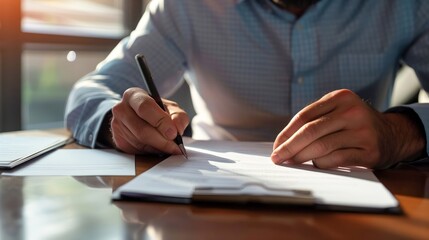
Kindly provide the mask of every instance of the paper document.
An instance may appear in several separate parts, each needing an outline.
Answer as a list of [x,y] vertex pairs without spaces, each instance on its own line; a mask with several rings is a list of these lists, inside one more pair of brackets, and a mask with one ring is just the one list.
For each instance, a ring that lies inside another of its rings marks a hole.
[[34,158],[42,154],[62,146],[73,140],[67,136],[53,134],[43,133],[39,133],[39,134],[35,131],[33,135],[13,134],[15,133],[0,134],[0,168],[12,168],[18,165]]
[[127,154],[120,153],[115,150],[82,149],[60,149],[50,153],[12,170],[3,171],[1,175],[24,176],[131,176],[135,175],[135,156]]
[[[127,183],[116,190],[113,195],[113,199],[134,199],[191,203],[196,191],[209,189],[212,195],[216,195],[216,190],[222,194],[236,192],[236,197],[249,196],[289,197],[297,193],[311,193],[315,205],[334,209],[380,211],[397,211],[399,206],[397,201],[391,193],[380,183],[371,170],[363,168],[340,168],[332,170],[323,170],[315,168],[310,162],[300,165],[276,165],[271,161],[272,143],[250,142],[204,141],[187,141],[185,145],[189,156],[188,160],[180,155],[172,156]],[[304,201],[307,205],[310,201]]]

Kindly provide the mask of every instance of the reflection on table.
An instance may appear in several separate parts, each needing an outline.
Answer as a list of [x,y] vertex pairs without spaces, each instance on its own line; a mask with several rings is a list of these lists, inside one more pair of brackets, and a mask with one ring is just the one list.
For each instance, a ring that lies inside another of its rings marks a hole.
[[[187,205],[141,202],[111,201],[112,191],[131,179],[131,177],[0,177],[0,239],[154,239],[301,239],[305,238],[330,239],[358,238],[385,239],[427,239],[429,235],[429,164],[402,165],[395,169],[377,171],[376,176],[399,199],[404,215],[392,215],[340,212],[316,211],[306,208],[287,207],[283,208],[213,205]],[[136,174],[141,173],[163,160],[153,156],[136,156]],[[83,148],[74,143],[65,148]]]

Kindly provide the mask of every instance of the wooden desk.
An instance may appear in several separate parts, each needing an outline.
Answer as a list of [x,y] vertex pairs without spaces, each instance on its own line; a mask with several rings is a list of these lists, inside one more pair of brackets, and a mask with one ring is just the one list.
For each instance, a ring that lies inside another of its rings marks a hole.
[[[241,208],[213,206],[198,206],[152,203],[114,202],[110,200],[112,190],[131,179],[130,177],[0,177],[0,239],[168,239],[379,239],[429,239],[429,164],[417,167],[405,166],[395,169],[375,172],[379,178],[399,200],[404,211],[404,216],[356,213],[325,212],[291,208],[278,209],[260,208]],[[156,158],[139,156],[137,160],[137,173],[141,173],[161,160]],[[74,143],[65,148],[83,148]]]

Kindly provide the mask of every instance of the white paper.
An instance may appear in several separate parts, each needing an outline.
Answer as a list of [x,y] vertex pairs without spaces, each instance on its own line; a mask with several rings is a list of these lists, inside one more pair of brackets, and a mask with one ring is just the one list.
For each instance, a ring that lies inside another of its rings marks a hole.
[[312,192],[317,204],[356,207],[383,208],[397,207],[398,203],[391,193],[380,183],[371,170],[363,168],[340,168],[333,170],[323,170],[315,168],[310,162],[300,165],[289,166],[285,165],[276,165],[271,161],[272,143],[248,142],[202,141],[194,141],[186,144],[189,160],[179,155],[172,156],[116,190],[112,198],[119,199],[121,192],[126,192],[184,198],[190,198],[196,187],[240,187],[250,183],[254,183],[270,188],[290,190],[307,190]]
[[114,150],[82,149],[60,149],[34,159],[30,162],[21,165],[12,170],[3,171],[1,175],[22,176],[135,176],[135,156],[127,154],[120,153]]
[[33,131],[31,135],[18,134],[10,133],[4,134],[0,134],[0,167],[13,167],[26,161],[30,160],[35,157],[45,152],[61,146],[68,142],[71,139],[67,136],[57,135],[47,133],[43,134],[37,131]]

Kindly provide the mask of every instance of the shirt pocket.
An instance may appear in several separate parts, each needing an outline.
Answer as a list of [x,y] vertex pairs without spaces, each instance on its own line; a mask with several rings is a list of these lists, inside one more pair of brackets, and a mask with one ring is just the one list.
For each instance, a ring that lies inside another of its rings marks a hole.
[[370,87],[375,84],[379,80],[381,79],[385,70],[384,55],[382,54],[376,54],[372,53],[368,54],[363,53],[361,54],[344,54],[340,55],[338,59],[339,71],[340,75],[339,84],[342,88],[349,89],[354,91],[358,91],[362,89]]

